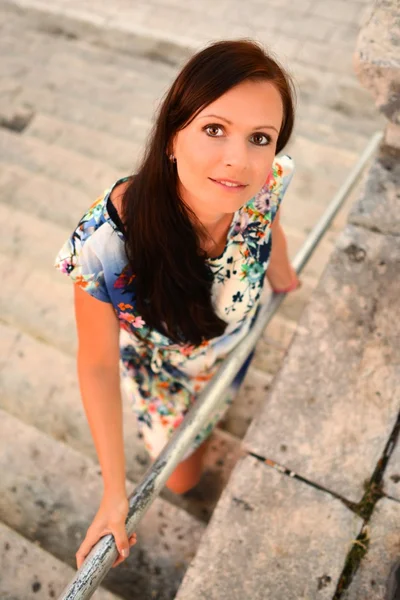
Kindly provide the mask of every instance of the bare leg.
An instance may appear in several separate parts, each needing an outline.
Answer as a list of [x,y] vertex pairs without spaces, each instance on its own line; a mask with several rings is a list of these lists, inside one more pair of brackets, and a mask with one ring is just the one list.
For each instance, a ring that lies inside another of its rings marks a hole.
[[166,486],[172,491],[177,494],[183,494],[195,486],[199,481],[202,475],[203,459],[209,441],[208,437],[193,454],[179,464],[168,480]]

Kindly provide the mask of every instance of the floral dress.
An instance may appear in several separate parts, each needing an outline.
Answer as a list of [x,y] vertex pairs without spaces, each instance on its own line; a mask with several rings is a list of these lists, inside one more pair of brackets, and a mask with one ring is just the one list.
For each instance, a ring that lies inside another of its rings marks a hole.
[[[111,303],[120,324],[120,366],[122,391],[128,395],[147,449],[152,458],[156,458],[206,384],[215,374],[224,358],[246,335],[256,316],[271,252],[271,224],[293,175],[294,165],[291,156],[283,155],[274,159],[271,171],[263,187],[254,197],[234,213],[225,248],[219,257],[206,259],[213,275],[212,296],[215,311],[228,324],[223,335],[210,339],[197,346],[176,343],[155,329],[150,329],[136,309],[133,284],[134,276],[129,269],[124,247],[124,232],[110,199],[113,189],[130,177],[120,178],[91,205],[58,253],[54,266],[67,275],[82,288],[98,300]],[[199,433],[184,458],[190,455],[210,434],[229,406],[249,364],[240,372],[226,398],[223,408],[215,412],[207,426]]]

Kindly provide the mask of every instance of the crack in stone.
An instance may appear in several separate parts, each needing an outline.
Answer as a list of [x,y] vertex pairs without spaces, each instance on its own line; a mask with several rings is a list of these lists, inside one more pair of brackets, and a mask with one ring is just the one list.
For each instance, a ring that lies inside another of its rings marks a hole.
[[[370,480],[365,484],[365,492],[363,497],[357,506],[357,514],[363,518],[364,522],[360,533],[353,545],[346,558],[344,567],[332,600],[341,600],[343,594],[349,587],[360,565],[362,560],[367,553],[369,544],[369,530],[368,525],[377,502],[383,497],[390,498],[384,492],[382,487],[385,470],[389,460],[398,440],[400,431],[400,413],[399,413],[395,424],[383,451],[382,455],[378,461]],[[393,498],[390,499],[397,501]]]
[[339,494],[298,474],[284,466],[247,449],[247,453],[261,462],[287,476],[293,478],[332,496],[344,503],[347,508],[363,519],[363,524],[359,533],[346,557],[343,570],[341,574],[332,600],[341,600],[344,592],[348,589],[364,557],[367,553],[369,544],[369,522],[377,502],[384,497],[400,503],[400,501],[384,493],[383,488],[383,479],[386,467],[393,451],[397,444],[400,432],[400,412],[382,454],[377,463],[370,479],[366,481],[364,486],[365,492],[360,502],[356,503],[348,500]]
[[261,456],[251,451],[248,451],[248,454],[272,468],[287,476],[291,477],[325,493],[327,493],[337,499],[344,503],[350,510],[357,513],[357,504],[347,499],[336,492],[325,487],[319,484],[304,477],[282,465],[270,459]]

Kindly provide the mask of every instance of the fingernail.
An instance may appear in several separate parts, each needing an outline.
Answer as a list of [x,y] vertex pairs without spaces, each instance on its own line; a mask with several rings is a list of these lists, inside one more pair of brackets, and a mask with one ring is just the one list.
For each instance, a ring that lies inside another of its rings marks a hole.
[[129,554],[128,550],[124,549],[122,551],[122,556],[126,558]]

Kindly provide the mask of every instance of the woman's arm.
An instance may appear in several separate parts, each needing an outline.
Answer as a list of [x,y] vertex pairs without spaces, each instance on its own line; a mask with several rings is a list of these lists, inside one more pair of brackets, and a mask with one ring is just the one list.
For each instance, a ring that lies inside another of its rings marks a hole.
[[271,251],[270,260],[266,274],[269,283],[274,291],[291,291],[299,287],[300,283],[295,271],[292,266],[289,259],[286,238],[280,222],[280,215],[278,210],[271,227],[272,244]]
[[94,298],[75,284],[75,309],[78,338],[78,348],[77,363],[80,388],[83,403],[101,467],[104,486],[104,491],[99,508],[76,554],[77,567],[79,569],[92,548],[102,536],[112,533],[119,555],[112,566],[115,567],[128,557],[130,547],[136,543],[136,534],[132,534],[128,540],[125,524],[129,508],[125,480],[125,461],[123,437],[122,402],[120,387],[119,358],[119,324],[111,304]]
[[75,284],[75,313],[78,338],[77,369],[81,396],[101,468],[105,493],[117,496],[126,495],[125,476],[125,461],[123,437],[122,402],[120,387],[119,356],[119,324],[111,304],[94,298]]

